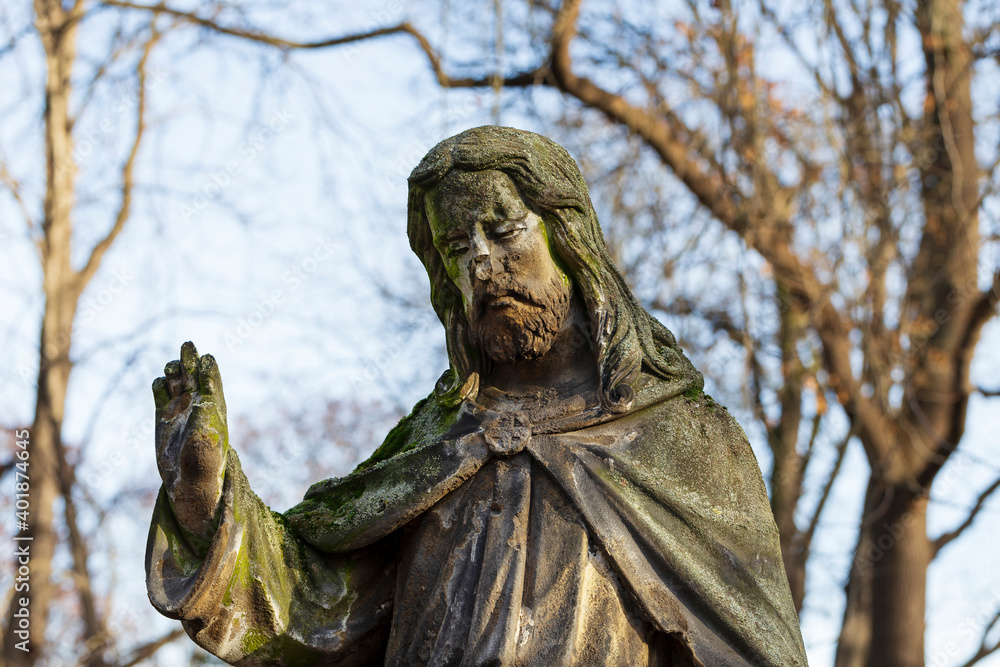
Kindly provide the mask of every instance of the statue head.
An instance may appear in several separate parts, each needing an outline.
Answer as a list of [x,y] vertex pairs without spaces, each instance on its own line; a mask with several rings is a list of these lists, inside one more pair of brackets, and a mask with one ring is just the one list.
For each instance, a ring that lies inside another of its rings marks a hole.
[[429,191],[425,199],[425,212],[430,226],[432,239],[451,281],[459,290],[473,343],[495,363],[505,363],[541,357],[551,348],[570,311],[573,283],[550,248],[546,226],[541,217],[527,205],[509,175],[497,170],[468,171],[452,170]]
[[[439,399],[455,404],[476,390],[473,374],[486,377],[493,363],[540,356],[546,353],[568,312],[572,289],[578,290],[586,308],[600,381],[598,398],[605,409],[614,412],[628,411],[633,399],[632,383],[642,369],[664,378],[693,372],[671,333],[640,306],[609,257],[585,181],[574,160],[562,147],[540,135],[511,128],[488,126],[467,130],[436,145],[409,176],[408,231],[411,246],[424,265],[431,281],[431,302],[445,329],[451,367],[438,384]],[[493,242],[504,252],[488,252],[486,244]]]

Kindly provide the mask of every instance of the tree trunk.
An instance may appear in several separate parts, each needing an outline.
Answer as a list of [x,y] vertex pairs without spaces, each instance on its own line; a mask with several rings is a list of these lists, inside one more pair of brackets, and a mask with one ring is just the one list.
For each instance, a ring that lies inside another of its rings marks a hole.
[[931,547],[926,530],[927,497],[901,487],[890,487],[887,491],[885,513],[875,521],[872,527],[872,550],[870,554],[872,574],[872,642],[867,664],[871,667],[924,667],[925,600],[926,578],[931,556]]
[[[836,667],[923,667],[927,571],[933,554],[926,530],[927,495],[934,476],[962,438],[967,407],[969,362],[977,328],[974,312],[977,300],[978,204],[979,169],[974,153],[974,126],[970,90],[972,59],[964,39],[961,6],[959,0],[922,0],[915,11],[926,61],[925,115],[919,144],[922,205],[925,219],[923,233],[908,287],[904,310],[909,343],[906,388],[894,443],[883,451],[866,446],[873,469],[862,529],[848,593],[848,605]],[[863,659],[865,636],[865,579],[870,578],[870,648]]]
[[834,667],[922,667],[924,663],[924,624],[926,577],[931,557],[931,545],[926,532],[926,497],[906,488],[886,486],[873,478],[869,483],[857,547],[847,587],[846,606]]
[[793,298],[784,284],[778,280],[778,292],[781,317],[779,338],[781,347],[783,384],[778,393],[781,409],[780,421],[769,434],[769,443],[773,457],[771,480],[771,506],[779,532],[781,552],[796,611],[801,611],[805,593],[805,555],[797,539],[799,533],[794,519],[801,493],[803,472],[802,457],[798,452],[799,430],[802,418],[802,386],[804,374],[797,347],[805,331],[806,317],[801,304]]
[[834,667],[924,667],[925,598],[927,572],[933,551],[926,530],[927,497],[902,486],[887,486],[873,477],[869,482],[856,551],[846,591],[846,606]]
[[845,610],[834,663],[835,667],[863,667],[867,664],[872,636],[872,569],[866,555],[873,553],[872,522],[869,518],[877,511],[882,499],[879,488],[872,477],[868,484],[857,543],[846,589]]
[[[54,518],[54,503],[59,493],[59,441],[70,368],[68,353],[68,328],[59,326],[66,313],[59,313],[60,303],[47,299],[43,320],[40,361],[35,420],[30,433],[29,457],[30,497],[28,530],[21,534],[31,539],[20,544],[28,544],[30,555],[28,589],[14,595],[29,598],[30,639],[25,652],[16,646],[23,640],[13,632],[19,628],[12,615],[21,605],[11,604],[7,616],[7,631],[4,641],[4,662],[8,667],[34,665],[44,645],[47,618],[56,590],[51,578],[53,556],[57,539]],[[49,331],[63,331],[52,335]],[[65,338],[66,346],[59,344]]]
[[36,26],[46,54],[47,77],[45,96],[45,139],[47,176],[42,229],[44,236],[41,246],[45,302],[39,344],[39,368],[35,416],[29,444],[30,512],[27,527],[21,534],[28,537],[30,556],[28,590],[15,593],[17,598],[27,597],[30,616],[30,639],[25,652],[16,646],[21,641],[13,614],[20,605],[11,603],[8,611],[3,651],[5,664],[10,667],[34,665],[42,656],[48,615],[56,590],[51,578],[52,560],[57,538],[54,517],[54,503],[60,492],[60,441],[66,395],[72,365],[69,357],[73,322],[79,293],[77,280],[70,263],[72,232],[71,213],[74,200],[74,176],[72,125],[69,110],[72,68],[75,56],[76,27],[82,10],[80,4],[66,12],[56,0],[35,0]]

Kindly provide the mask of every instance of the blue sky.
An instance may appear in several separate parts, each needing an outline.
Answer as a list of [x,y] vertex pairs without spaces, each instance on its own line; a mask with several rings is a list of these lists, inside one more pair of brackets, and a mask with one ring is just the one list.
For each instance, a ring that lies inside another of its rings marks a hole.
[[[196,33],[186,29],[154,51],[151,130],[141,156],[134,216],[86,293],[74,332],[74,371],[66,414],[64,440],[83,449],[79,477],[97,505],[115,504],[104,517],[89,511],[84,519],[97,545],[93,567],[103,590],[114,590],[113,622],[141,642],[173,627],[149,607],[143,586],[142,559],[151,492],[159,485],[152,450],[152,404],[148,386],[187,339],[217,357],[224,379],[234,446],[240,449],[241,417],[251,424],[280,426],[283,410],[320,407],[326,399],[351,397],[380,402],[402,412],[428,393],[445,365],[443,334],[427,301],[427,279],[405,240],[406,175],[433,143],[460,130],[494,121],[496,100],[491,92],[441,92],[412,41],[397,36],[353,47],[280,57],[266,49],[226,42],[222,48],[199,48]],[[957,665],[971,652],[982,616],[1000,606],[1000,578],[995,572],[1000,514],[991,506],[967,534],[932,566],[928,592],[928,665]],[[30,423],[33,414],[41,278],[36,257],[14,201],[4,192],[0,207],[0,311],[8,314],[0,329],[0,414],[7,425]],[[830,666],[843,606],[839,594],[856,529],[867,471],[860,447],[853,445],[815,545],[803,626],[812,665]],[[134,91],[125,79],[98,92],[79,122],[79,163],[84,204],[77,212],[79,256],[107,227],[115,201],[112,175],[130,130]],[[0,129],[0,155],[35,203],[40,192],[39,48],[29,37],[0,69],[0,108],[8,112]],[[974,398],[960,454],[951,459],[932,495],[930,534],[955,526],[980,490],[995,478],[1000,417],[993,402]],[[267,454],[240,451],[251,482],[277,510],[293,505],[312,481],[310,461],[285,466],[275,481]],[[319,35],[395,22],[405,15],[400,3],[351,8],[334,19],[320,8],[300,5],[296,11],[314,12],[312,28]],[[1000,376],[1000,327],[995,320],[985,329],[973,369],[973,380],[994,389]],[[541,120],[509,107],[516,93],[504,92],[499,121],[527,129],[544,130]],[[109,27],[99,20],[82,32],[82,52],[98,54],[106,46]],[[748,414],[731,405],[744,424],[765,471],[770,458]],[[484,13],[469,23],[489,40],[490,16]],[[5,17],[9,27],[24,25],[27,15],[15,8]],[[345,473],[355,461],[334,457],[325,464]],[[426,22],[434,36],[449,39],[434,19]],[[543,112],[559,99],[542,94],[538,103]],[[601,162],[576,145],[580,162]],[[276,28],[299,17],[271,16]]]

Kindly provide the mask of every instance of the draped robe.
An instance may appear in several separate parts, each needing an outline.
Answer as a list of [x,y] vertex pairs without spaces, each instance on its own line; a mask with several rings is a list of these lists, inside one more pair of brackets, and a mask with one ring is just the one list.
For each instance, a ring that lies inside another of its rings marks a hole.
[[700,665],[705,667],[800,666],[806,660],[762,478],[748,442],[733,418],[687,378],[668,381],[643,373],[638,380],[632,409],[623,414],[608,414],[580,399],[559,401],[520,420],[530,432],[521,451],[509,456],[493,455],[485,437],[509,413],[511,403],[489,402],[489,394],[449,411],[427,398],[393,431],[371,460],[347,477],[314,484],[300,504],[283,514],[270,511],[251,491],[233,451],[228,457],[219,530],[203,556],[188,547],[162,490],[153,517],[146,558],[149,599],[162,614],[180,619],[195,642],[231,663],[243,665]]

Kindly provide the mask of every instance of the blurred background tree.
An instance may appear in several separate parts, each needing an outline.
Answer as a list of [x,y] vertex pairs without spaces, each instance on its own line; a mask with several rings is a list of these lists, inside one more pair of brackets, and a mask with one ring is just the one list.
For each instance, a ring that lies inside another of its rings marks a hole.
[[[169,626],[148,637],[138,567],[117,582],[114,563],[141,550],[121,543],[122,530],[140,540],[156,483],[145,385],[187,337],[220,356],[239,450],[265,500],[282,509],[295,502],[310,481],[347,472],[430,385],[444,364],[442,338],[426,301],[425,282],[402,237],[406,174],[437,139],[492,121],[534,129],[566,145],[584,168],[613,254],[642,301],[677,333],[716,394],[739,413],[765,468],[786,566],[814,665],[986,665],[996,643],[1000,582],[985,566],[983,542],[998,526],[988,500],[1000,484],[990,400],[997,395],[996,310],[999,290],[997,200],[1000,9],[985,0],[856,3],[602,2],[389,3],[367,8],[273,1],[204,4],[39,1],[4,11],[5,127],[1,138],[5,245],[17,278],[3,284],[10,311],[8,379],[11,429],[31,422],[32,654],[15,651],[9,614],[4,650],[8,664],[129,664],[149,658],[179,634]],[[122,608],[142,632],[123,633]],[[142,268],[123,271],[107,256]],[[110,423],[133,424],[123,438]]]

